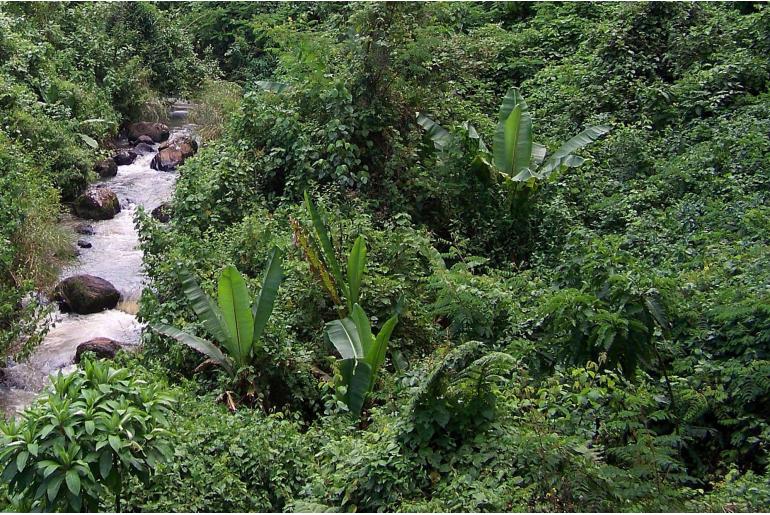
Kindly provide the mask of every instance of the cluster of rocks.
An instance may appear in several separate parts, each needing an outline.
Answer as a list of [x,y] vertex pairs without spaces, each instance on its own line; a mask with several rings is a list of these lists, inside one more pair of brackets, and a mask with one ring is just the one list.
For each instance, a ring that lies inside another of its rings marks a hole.
[[187,159],[196,153],[198,149],[197,142],[187,134],[177,134],[171,139],[160,145],[159,151],[153,159],[150,166],[155,170],[164,171],[173,171]]
[[[128,126],[126,133],[129,147],[120,149],[114,156],[97,162],[93,169],[102,179],[116,176],[118,167],[132,164],[138,156],[157,152],[150,167],[162,171],[171,171],[196,152],[198,147],[195,140],[185,135],[178,135],[169,141],[170,131],[166,124],[150,122],[139,122]],[[85,315],[116,308],[121,299],[121,294],[110,282],[102,278],[86,274],[79,274],[64,279],[54,288],[53,297],[62,311]],[[75,215],[86,220],[111,220],[121,209],[118,197],[111,189],[102,184],[97,184],[90,187],[74,201],[72,208]],[[121,343],[107,338],[96,338],[78,345],[75,359],[78,363],[85,352],[91,352],[102,358],[112,358],[121,347]],[[152,216],[165,223],[171,218],[170,204],[163,203],[152,211]],[[93,226],[83,221],[74,228],[77,233],[85,236],[94,234]],[[91,248],[92,244],[84,239],[79,239],[77,243],[80,248]]]

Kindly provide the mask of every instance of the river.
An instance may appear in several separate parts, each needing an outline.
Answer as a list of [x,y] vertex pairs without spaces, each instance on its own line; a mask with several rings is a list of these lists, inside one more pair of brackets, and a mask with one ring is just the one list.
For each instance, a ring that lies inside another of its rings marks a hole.
[[[79,274],[91,274],[110,281],[121,293],[121,301],[115,309],[88,315],[61,312],[54,306],[49,331],[42,343],[35,349],[29,359],[21,363],[12,363],[4,371],[5,384],[0,385],[0,411],[10,414],[20,411],[49,383],[48,376],[60,370],[66,372],[74,368],[74,356],[78,345],[93,338],[104,337],[118,341],[129,347],[139,345],[142,327],[135,315],[145,279],[142,268],[143,258],[133,217],[140,205],[148,212],[172,197],[177,173],[153,170],[150,165],[155,153],[137,156],[132,164],[118,167],[117,176],[99,181],[115,192],[121,204],[121,210],[113,219],[101,221],[85,221],[93,227],[94,235],[75,235],[75,226],[84,221],[71,215],[65,216],[62,224],[73,233],[73,241],[81,239],[91,243],[91,248],[80,248],[76,261],[61,271],[60,279]],[[179,102],[172,105],[169,125],[172,135],[176,132],[194,130],[185,122],[189,105]]]

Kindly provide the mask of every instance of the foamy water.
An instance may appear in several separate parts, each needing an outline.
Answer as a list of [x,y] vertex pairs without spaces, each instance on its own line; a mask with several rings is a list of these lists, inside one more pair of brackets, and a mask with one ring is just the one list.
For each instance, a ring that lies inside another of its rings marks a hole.
[[[145,281],[142,269],[142,255],[133,218],[139,205],[149,212],[172,197],[177,174],[150,169],[150,164],[155,153],[138,156],[132,164],[118,167],[117,176],[100,181],[115,192],[121,204],[121,211],[112,220],[92,221],[69,217],[61,223],[74,231],[74,226],[84,221],[94,228],[94,235],[77,235],[77,239],[82,239],[92,244],[92,248],[79,248],[79,255],[75,263],[61,271],[61,279],[78,274],[91,274],[110,281],[121,293],[122,299],[116,309],[88,315],[54,312],[53,317],[54,323],[46,337],[25,363],[13,364],[4,371],[5,384],[0,385],[0,410],[6,413],[14,413],[24,408],[48,383],[48,376],[60,370],[68,371],[72,368],[76,349],[79,344],[97,337],[106,337],[123,343],[130,347],[139,344],[142,326],[135,317],[136,305]],[[172,132],[186,131],[190,128],[177,123]],[[187,105],[177,104],[172,108],[175,112],[184,111]]]

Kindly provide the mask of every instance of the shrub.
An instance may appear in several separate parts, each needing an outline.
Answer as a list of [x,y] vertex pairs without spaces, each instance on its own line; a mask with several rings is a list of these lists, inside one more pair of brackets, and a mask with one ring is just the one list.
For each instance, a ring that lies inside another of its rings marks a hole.
[[66,376],[61,374],[53,378],[51,390],[21,414],[19,421],[12,420],[2,425],[3,449],[0,453],[3,480],[7,482],[10,494],[19,500],[23,508],[71,511],[98,511],[106,508],[113,499],[115,511],[121,511],[124,483],[133,475],[147,483],[157,464],[170,456],[166,416],[173,400],[160,385],[150,385],[127,369],[114,369],[107,363],[86,361],[82,368]]

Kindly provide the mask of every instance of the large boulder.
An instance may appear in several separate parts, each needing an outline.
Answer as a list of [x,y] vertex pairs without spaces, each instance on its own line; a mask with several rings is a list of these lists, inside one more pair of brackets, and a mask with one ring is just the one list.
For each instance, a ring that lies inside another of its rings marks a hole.
[[149,136],[155,143],[167,140],[170,133],[169,128],[165,124],[154,122],[138,122],[133,124],[129,125],[127,133],[128,139],[131,141],[137,141],[142,136]]
[[151,211],[151,216],[155,219],[162,223],[166,223],[170,221],[172,213],[171,203],[165,202],[157,207]]
[[80,363],[83,354],[87,352],[93,352],[98,358],[107,359],[113,359],[122,346],[119,342],[103,337],[98,337],[79,344],[76,349],[75,362]]
[[102,178],[114,177],[117,173],[117,165],[116,161],[112,158],[108,158],[103,160],[96,163],[93,168],[96,173]]
[[140,142],[133,149],[135,153],[143,155],[150,153],[154,153],[156,150],[154,146],[146,143]]
[[97,186],[89,188],[88,190],[77,198],[73,204],[73,209],[75,214],[82,218],[94,220],[103,220],[112,219],[121,209],[117,196],[110,188]]
[[188,135],[184,134],[179,134],[159,147],[159,151],[151,163],[151,168],[162,171],[173,171],[178,166],[182,164],[184,160],[192,156],[197,152],[198,146],[196,141]]
[[118,290],[109,282],[93,275],[83,274],[69,277],[60,282],[55,288],[53,297],[59,304],[62,311],[67,312],[71,311],[80,314],[89,314],[115,308],[119,301],[121,296]]
[[136,151],[130,150],[123,150],[114,156],[113,159],[118,166],[123,166],[132,164],[138,155]]

